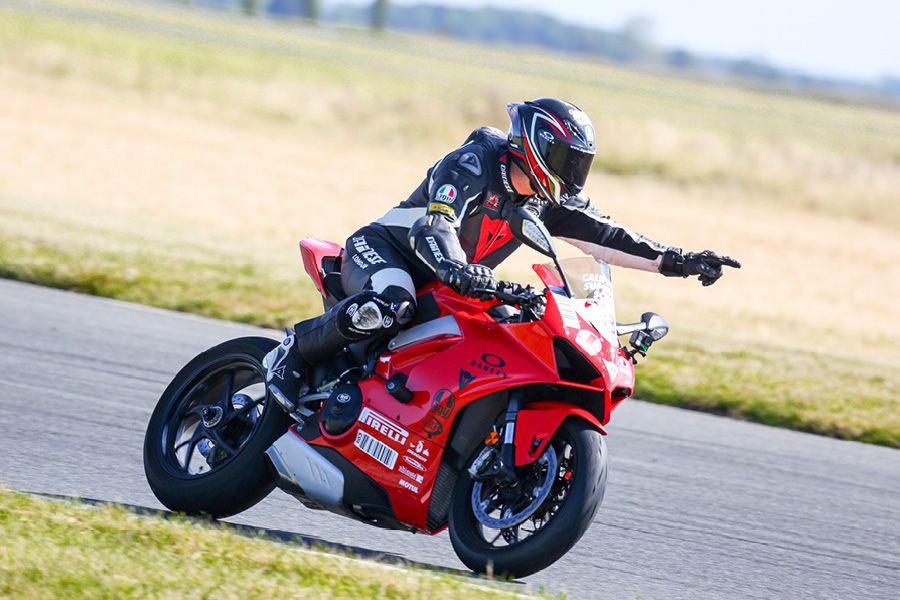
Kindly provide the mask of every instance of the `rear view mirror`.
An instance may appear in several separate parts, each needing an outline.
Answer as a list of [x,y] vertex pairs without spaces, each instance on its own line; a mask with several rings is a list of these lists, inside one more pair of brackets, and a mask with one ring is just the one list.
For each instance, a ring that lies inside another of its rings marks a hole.
[[669,328],[668,322],[662,317],[655,313],[650,312],[642,314],[641,321],[645,326],[646,330],[654,341],[658,341],[667,335]]
[[651,345],[666,336],[670,328],[668,322],[662,317],[656,313],[648,312],[643,314],[639,323],[623,324],[617,324],[617,335],[624,335],[631,334],[629,343],[633,350],[625,350],[626,354],[636,363],[636,355],[645,356]]

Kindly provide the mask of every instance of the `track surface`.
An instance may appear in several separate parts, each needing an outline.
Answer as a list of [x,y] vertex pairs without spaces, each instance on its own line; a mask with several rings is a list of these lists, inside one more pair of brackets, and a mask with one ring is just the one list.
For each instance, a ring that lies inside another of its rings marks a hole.
[[[740,422],[724,418],[628,400],[616,413],[610,426],[611,476],[603,507],[582,541],[556,565],[525,580],[527,587],[589,598],[896,598],[900,587],[900,452]],[[13,489],[81,496],[161,509],[144,480],[141,455],[144,427],[157,398],[176,370],[198,352],[215,343],[242,335],[272,335],[263,330],[0,280],[0,482]],[[379,530],[343,518],[308,510],[279,491],[233,521],[302,534],[307,539],[349,546],[361,554],[383,553],[434,566],[462,570],[445,533],[434,538]]]

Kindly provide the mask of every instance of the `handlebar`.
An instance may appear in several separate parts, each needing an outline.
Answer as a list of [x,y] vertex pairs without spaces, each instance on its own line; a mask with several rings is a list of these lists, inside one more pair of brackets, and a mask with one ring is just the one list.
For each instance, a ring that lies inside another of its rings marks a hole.
[[517,305],[527,309],[538,305],[543,306],[545,302],[544,294],[536,291],[533,287],[507,281],[498,281],[497,289],[480,288],[472,290],[472,295],[479,295],[485,298],[496,298],[500,303],[511,305]]

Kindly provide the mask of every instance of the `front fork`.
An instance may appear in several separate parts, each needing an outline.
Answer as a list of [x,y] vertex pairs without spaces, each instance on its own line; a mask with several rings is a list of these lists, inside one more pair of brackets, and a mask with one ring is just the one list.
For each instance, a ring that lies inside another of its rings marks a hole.
[[515,473],[515,430],[518,413],[524,405],[524,400],[521,390],[511,390],[507,412],[504,417],[503,426],[503,439],[498,452],[494,434],[486,440],[486,446],[478,456],[469,469],[469,476],[475,480],[481,480],[496,477],[509,482],[513,482],[517,480]]

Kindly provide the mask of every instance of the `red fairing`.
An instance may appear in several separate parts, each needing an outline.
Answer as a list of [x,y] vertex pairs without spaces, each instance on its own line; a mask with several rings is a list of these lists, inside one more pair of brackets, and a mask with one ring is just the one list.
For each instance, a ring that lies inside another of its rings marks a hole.
[[301,255],[305,270],[312,280],[320,294],[325,295],[323,281],[324,273],[322,270],[322,262],[324,258],[340,256],[342,252],[342,247],[332,242],[311,238],[307,238],[299,242]]
[[[326,435],[311,443],[332,446],[360,468],[388,492],[396,518],[422,531],[428,531],[426,520],[432,490],[444,448],[456,417],[461,409],[489,394],[525,384],[558,381],[552,354],[552,339],[540,322],[506,325],[497,324],[470,300],[465,299],[466,311],[459,310],[453,315],[462,335],[437,337],[380,357],[377,373],[386,379],[400,371],[408,376],[407,386],[413,393],[413,399],[407,404],[400,403],[385,390],[383,378],[370,378],[359,383],[365,399],[363,413],[355,426],[341,436],[335,437]],[[355,444],[359,430],[391,448],[398,455],[391,468],[358,448]],[[449,295],[457,296],[447,288],[435,294],[455,305]]]
[[582,419],[589,423],[603,435],[608,434],[595,416],[584,409],[560,402],[533,402],[518,413],[514,439],[516,454],[516,466],[522,466],[532,463],[540,457],[550,439],[565,419],[569,416]]
[[[551,398],[527,404],[519,413],[515,432],[516,465],[528,464],[537,459],[563,421],[569,417],[583,419],[604,434],[603,426],[609,419],[613,404],[612,392],[618,386],[633,387],[633,369],[620,350],[576,312],[574,301],[557,294],[548,293],[546,312],[541,321],[500,323],[486,313],[497,301],[486,301],[460,296],[444,285],[435,282],[420,289],[419,295],[432,294],[441,316],[420,326],[423,338],[386,352],[377,358],[374,375],[359,382],[364,406],[356,423],[347,432],[335,437],[320,429],[322,435],[309,443],[335,449],[386,491],[395,519],[417,530],[434,534],[443,527],[430,528],[427,523],[429,507],[443,455],[458,416],[465,407],[495,394],[523,387],[548,384],[560,389],[579,389],[582,398],[596,398],[596,406],[578,406]],[[596,367],[600,375],[588,383],[579,383],[561,379],[556,362],[554,338],[564,338]],[[340,253],[340,247],[313,239],[300,243],[308,273],[321,287],[320,260]],[[410,401],[403,404],[385,390],[385,381],[399,373],[406,376],[406,387],[413,394]],[[546,285],[559,290],[563,283],[548,269],[537,269]]]
[[556,273],[546,265],[542,264],[535,264],[532,268],[533,270],[547,286],[554,287],[562,289],[564,287],[564,283]]
[[631,395],[634,385],[634,366],[622,350],[618,341],[614,334],[602,335],[582,314],[588,301],[573,299],[554,293],[548,292],[548,310],[544,320],[553,335],[565,338],[574,343],[600,372],[601,376],[596,381],[596,386],[604,389],[606,401],[604,424],[609,421],[612,405],[612,392],[618,388],[628,391],[621,398]]

